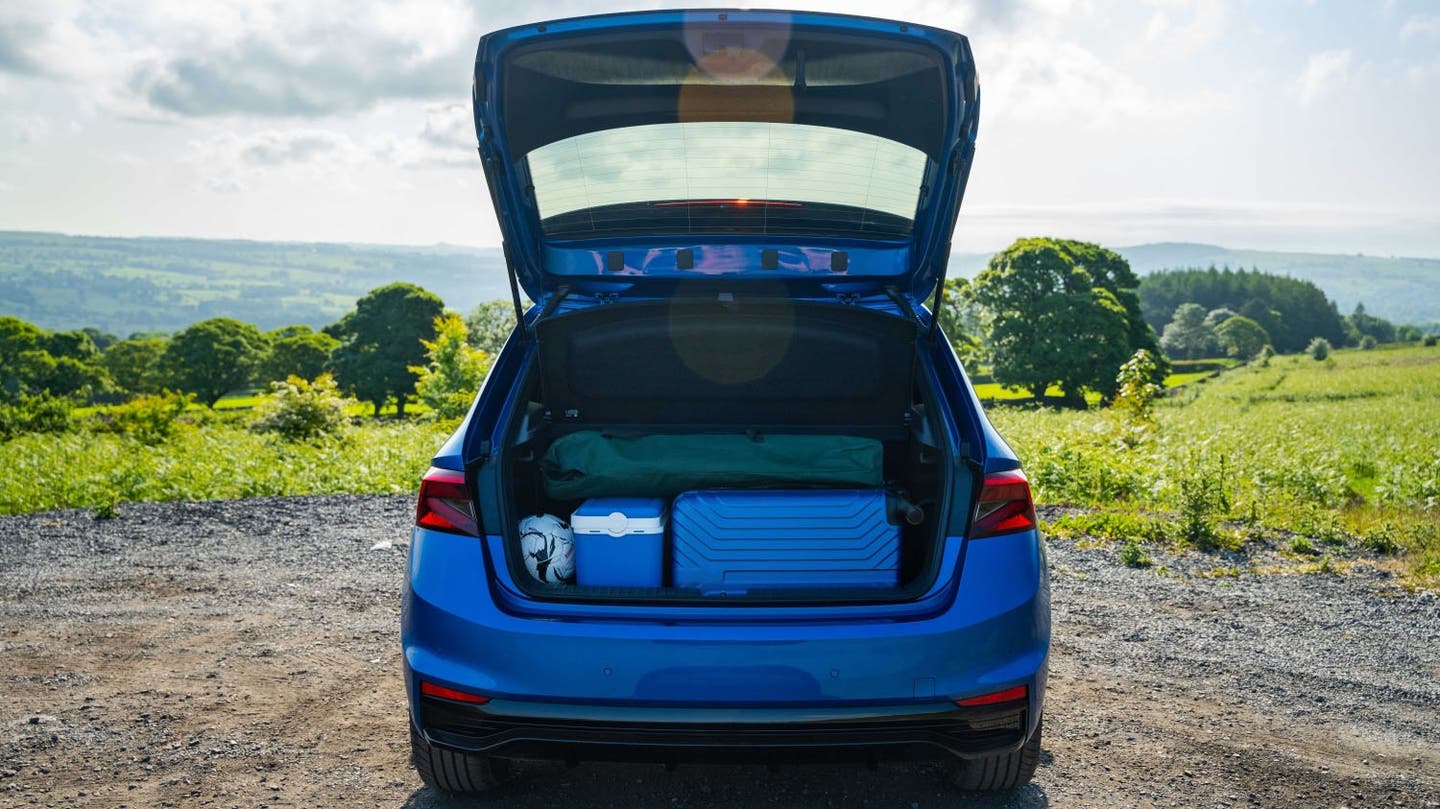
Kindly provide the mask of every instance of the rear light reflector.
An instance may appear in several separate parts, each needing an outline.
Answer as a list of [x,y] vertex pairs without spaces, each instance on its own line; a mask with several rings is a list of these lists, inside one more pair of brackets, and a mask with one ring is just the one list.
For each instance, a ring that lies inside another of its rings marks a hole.
[[432,467],[424,476],[421,483],[416,512],[416,525],[428,529],[479,537],[478,523],[471,494],[462,472]]
[[1001,691],[970,698],[955,700],[955,704],[962,707],[975,707],[1023,700],[1028,698],[1028,685],[1020,685]]
[[473,694],[445,687],[426,681],[420,681],[420,691],[422,695],[475,704],[483,704],[490,702],[490,697]]
[[988,474],[983,482],[969,536],[975,539],[1036,528],[1037,523],[1033,501],[1026,477],[1019,470]]

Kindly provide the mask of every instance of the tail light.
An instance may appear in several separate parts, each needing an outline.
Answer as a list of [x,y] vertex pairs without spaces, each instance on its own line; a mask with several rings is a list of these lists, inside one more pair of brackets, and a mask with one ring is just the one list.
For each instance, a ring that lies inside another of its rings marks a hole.
[[956,705],[964,707],[973,707],[997,704],[1023,700],[1028,698],[1028,686],[1022,685],[1001,691],[964,699],[955,700]]
[[479,695],[453,689],[423,680],[420,683],[420,691],[422,695],[440,698],[449,700],[474,704],[485,704],[491,700],[488,696]]
[[471,494],[462,472],[431,467],[422,479],[417,505],[416,525],[429,529],[472,536],[479,536],[478,522]]
[[975,539],[1020,531],[1035,528],[1037,523],[1033,502],[1027,479],[1019,470],[988,474],[983,482],[969,536]]

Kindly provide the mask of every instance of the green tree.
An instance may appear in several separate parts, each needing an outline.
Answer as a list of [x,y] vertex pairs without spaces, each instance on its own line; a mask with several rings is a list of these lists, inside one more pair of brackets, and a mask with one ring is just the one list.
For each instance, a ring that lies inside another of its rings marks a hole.
[[307,380],[313,380],[324,373],[334,351],[340,345],[340,341],[326,333],[315,333],[308,331],[301,333],[296,333],[275,337],[276,332],[270,333],[272,337],[268,353],[261,362],[257,374],[257,379],[261,382],[285,381],[292,375]]
[[0,317],[0,397],[12,399],[31,389],[32,375],[30,369],[35,360],[35,354],[40,351],[39,344],[43,331],[34,325],[15,317]]
[[56,397],[83,397],[110,389],[109,377],[99,363],[99,355],[89,336],[80,331],[51,333],[15,317],[0,317],[0,400],[13,400],[24,394],[34,395],[48,393]]
[[1321,336],[1336,344],[1346,338],[1343,322],[1335,306],[1313,282],[1250,270],[1217,269],[1213,266],[1207,269],[1193,268],[1161,271],[1146,275],[1139,288],[1142,310],[1148,322],[1158,329],[1171,321],[1177,308],[1184,303],[1196,303],[1208,310],[1224,308],[1253,319],[1264,328],[1279,351],[1291,353],[1303,350],[1312,337]]
[[1039,399],[1052,384],[1060,387],[1067,406],[1085,407],[1084,390],[1096,390],[1107,396],[1115,393],[1117,369],[1131,355],[1126,310],[1109,290],[1095,286],[1090,273],[1078,265],[1065,245],[1049,238],[1020,239],[993,258],[970,286],[970,293],[988,326],[987,351],[991,359],[993,377],[1002,384],[1026,389]]
[[126,395],[157,394],[161,389],[160,362],[168,342],[163,339],[127,339],[115,342],[104,352],[103,363],[115,385]]
[[1228,356],[1248,360],[1258,355],[1264,347],[1270,343],[1269,335],[1258,323],[1249,318],[1237,315],[1224,320],[1215,330],[1220,345]]
[[1205,317],[1205,323],[1212,327],[1217,327],[1222,323],[1231,318],[1235,317],[1238,313],[1226,307],[1221,307],[1210,310]]
[[1206,323],[1206,310],[1198,304],[1186,303],[1176,308],[1172,321],[1165,326],[1160,341],[1161,347],[1172,357],[1191,359],[1213,355],[1217,347],[1216,330]]
[[970,366],[977,363],[980,358],[983,330],[980,319],[980,314],[969,291],[970,282],[964,278],[953,278],[946,280],[940,304],[938,325],[963,364]]
[[1168,364],[1161,355],[1157,335],[1144,317],[1138,290],[1140,279],[1135,275],[1128,262],[1123,256],[1097,244],[1072,240],[1052,240],[1055,244],[1069,256],[1075,264],[1089,274],[1095,287],[1109,291],[1125,311],[1129,353],[1143,349],[1149,351],[1155,360],[1155,381],[1160,381],[1168,371]]
[[1153,421],[1152,410],[1153,401],[1163,392],[1163,387],[1153,381],[1159,366],[1155,355],[1147,349],[1139,349],[1121,367],[1117,375],[1117,392],[1112,403],[1113,407],[1125,413],[1137,422],[1148,423]]
[[265,334],[271,341],[292,337],[314,334],[315,330],[310,326],[305,324],[296,324],[273,329]]
[[345,411],[351,401],[339,395],[336,384],[331,375],[322,373],[312,381],[295,376],[283,381],[270,382],[271,392],[262,398],[256,417],[249,426],[253,431],[275,433],[288,441],[312,441],[341,433],[350,422]]
[[1326,339],[1322,337],[1315,337],[1307,347],[1305,353],[1313,359],[1318,361],[1322,361],[1328,358],[1333,348],[1330,342]]
[[[506,300],[492,300],[477,305],[464,319],[464,324],[468,329],[468,344],[492,356],[497,354],[516,326],[513,302]],[[530,302],[524,301],[521,305],[528,307]]]
[[173,337],[161,358],[162,373],[168,385],[180,391],[194,394],[198,400],[211,407],[228,392],[247,383],[268,347],[264,336],[255,326],[229,318],[212,318],[192,325]]
[[434,340],[422,340],[429,363],[411,368],[419,377],[416,386],[417,396],[441,418],[461,417],[468,409],[491,364],[491,357],[485,352],[468,346],[466,325],[459,315],[451,313],[436,318],[434,324],[437,335]]
[[42,347],[53,357],[57,359],[68,357],[84,364],[98,364],[100,360],[100,351],[87,332],[81,330],[47,333],[41,340]]
[[104,352],[119,339],[116,335],[93,327],[86,327],[80,331],[88,336],[99,351]]
[[1363,304],[1358,302],[1354,312],[1346,318],[1347,343],[1358,345],[1363,338],[1368,336],[1378,343],[1390,343],[1396,341],[1396,329],[1392,323],[1384,319],[1368,314]]
[[78,401],[83,401],[113,390],[113,384],[98,358],[93,362],[83,361],[70,356],[55,357],[45,352],[33,352],[39,355],[31,358],[30,371],[33,389],[48,392],[54,396],[72,398]]
[[425,362],[425,348],[421,341],[435,338],[435,318],[442,314],[444,306],[439,297],[413,284],[395,283],[373,290],[357,302],[356,309],[326,331],[339,339],[341,343],[332,356],[331,365],[343,390],[361,400],[372,403],[376,416],[392,396],[397,402],[397,412],[403,417],[406,403],[415,390],[416,374],[409,369]]

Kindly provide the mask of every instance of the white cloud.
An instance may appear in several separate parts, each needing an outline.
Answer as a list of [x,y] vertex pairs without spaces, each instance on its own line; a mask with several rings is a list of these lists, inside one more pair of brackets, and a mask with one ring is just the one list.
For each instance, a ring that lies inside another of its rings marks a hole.
[[1226,18],[1225,7],[1221,0],[1149,0],[1149,4],[1158,7],[1147,22],[1144,38],[1159,50],[1152,53],[1168,58],[1193,54],[1214,41],[1223,33]]
[[345,178],[366,159],[365,150],[344,133],[314,128],[268,129],[244,135],[227,132],[193,143],[188,162],[198,170],[206,186],[217,191],[236,192],[245,190],[260,178],[275,174],[300,175],[332,181]]
[[1440,15],[1415,15],[1410,17],[1403,23],[1399,33],[1401,40],[1408,40],[1413,38],[1422,39],[1440,39]]
[[480,170],[480,162],[475,153],[473,128],[466,134],[469,123],[469,107],[457,105],[432,105],[423,110],[423,125],[411,134],[378,133],[357,139],[344,132],[318,127],[271,128],[243,134],[226,132],[192,142],[187,162],[199,172],[206,188],[226,192],[244,191],[264,181],[275,179],[315,179],[355,187],[358,173],[370,168]]
[[1406,78],[1412,85],[1417,86],[1423,85],[1440,76],[1440,55],[1427,61],[1414,64],[1408,67],[1405,72]]
[[1308,105],[1332,91],[1342,89],[1347,84],[1349,79],[1352,55],[1350,49],[1342,49],[1319,52],[1311,55],[1306,66],[1298,80],[1299,96],[1302,104]]
[[1019,40],[996,50],[989,59],[994,66],[986,73],[983,85],[984,112],[989,119],[1015,119],[1028,122],[1049,121],[1087,126],[1102,126],[1143,113],[1151,104],[1150,95],[1144,86],[1083,47],[1074,43],[1037,40]]

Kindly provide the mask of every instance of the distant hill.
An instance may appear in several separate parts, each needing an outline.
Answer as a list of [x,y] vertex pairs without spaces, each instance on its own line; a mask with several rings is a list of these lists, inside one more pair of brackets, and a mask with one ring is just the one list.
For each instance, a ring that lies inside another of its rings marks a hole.
[[[117,238],[0,231],[0,315],[14,315],[51,330],[92,326],[122,336],[138,331],[174,331],[207,317],[228,316],[251,322],[265,329],[300,323],[322,328],[352,309],[355,300],[375,287],[398,280],[413,282],[440,295],[449,307],[462,312],[483,301],[510,297],[500,250],[444,245],[424,247],[161,238]],[[1361,301],[1370,313],[1401,323],[1440,324],[1440,260],[1237,250],[1202,244],[1164,243],[1118,248],[1141,275],[1160,269],[1215,266],[1246,267],[1313,281],[1347,314]],[[958,253],[951,256],[951,272],[971,278],[983,268],[991,254]]]
[[291,324],[329,325],[351,310],[357,298],[374,288],[397,280],[413,282],[440,295],[450,308],[463,311],[484,300],[510,297],[500,250],[449,246],[415,247],[193,239],[80,237],[46,233],[0,232],[0,315],[13,315],[51,330],[92,326],[122,336],[138,331],[175,331],[199,320],[217,316],[233,317],[269,329]]
[[[1116,248],[1140,275],[1164,269],[1223,267],[1250,269],[1312,281],[1334,301],[1342,314],[1350,314],[1357,303],[1363,302],[1368,312],[1396,323],[1440,324],[1440,259],[1387,257],[1229,249],[1212,245],[1188,243],[1155,243]],[[984,267],[991,254],[952,254],[951,269],[971,278]]]

